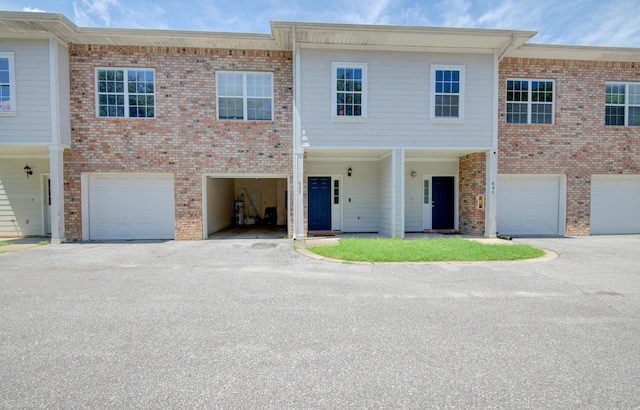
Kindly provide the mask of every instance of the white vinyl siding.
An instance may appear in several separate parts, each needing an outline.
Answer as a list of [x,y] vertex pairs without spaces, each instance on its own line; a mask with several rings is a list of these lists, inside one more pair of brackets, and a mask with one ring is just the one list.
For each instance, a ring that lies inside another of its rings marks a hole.
[[[419,232],[423,230],[423,205],[424,197],[423,186],[424,182],[423,175],[440,176],[451,176],[458,175],[458,161],[413,161],[409,160],[406,164],[405,169],[405,231],[410,232]],[[411,177],[411,171],[416,171],[416,177]]]
[[[12,40],[3,40],[2,49],[12,51],[14,55],[15,69],[15,83],[16,111],[14,116],[0,116],[0,143],[31,144],[42,143],[46,144],[51,143],[51,94],[50,79],[49,46],[48,40]],[[68,65],[68,60],[64,63]]]
[[[434,148],[453,149],[458,148],[491,149],[493,145],[494,100],[493,55],[428,54],[424,53],[310,49],[302,48],[301,53],[301,124],[305,133],[305,143],[310,147],[375,147]],[[331,63],[338,61],[359,61],[367,64],[367,122],[352,122],[332,121],[332,100],[330,92],[332,82]],[[430,68],[432,64],[465,66],[464,123],[442,123],[430,119]]]
[[591,182],[591,234],[640,234],[640,175],[592,175]]
[[[49,173],[49,161],[45,159],[20,159],[0,158],[0,236],[28,236],[44,234],[42,186],[41,173]],[[34,173],[28,178],[23,169],[28,164]]]
[[[313,176],[328,176],[341,174],[342,226],[342,232],[378,232],[379,226],[379,207],[378,203],[379,197],[378,190],[379,161],[351,161],[347,160],[327,161],[323,160],[319,161],[309,160],[307,164],[307,174]],[[347,171],[350,166],[353,170],[352,177],[347,177]],[[332,212],[332,218],[336,216]]]

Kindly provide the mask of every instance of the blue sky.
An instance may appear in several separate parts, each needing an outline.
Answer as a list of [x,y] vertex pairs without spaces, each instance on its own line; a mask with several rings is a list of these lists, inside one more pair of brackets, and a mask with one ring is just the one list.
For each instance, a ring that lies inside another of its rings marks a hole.
[[272,0],[98,0],[0,0],[0,10],[60,12],[80,26],[219,31],[261,33],[270,33],[269,20],[339,23],[408,25],[517,29],[538,31],[532,42],[540,43],[640,47],[640,0],[425,0],[419,1],[401,0]]

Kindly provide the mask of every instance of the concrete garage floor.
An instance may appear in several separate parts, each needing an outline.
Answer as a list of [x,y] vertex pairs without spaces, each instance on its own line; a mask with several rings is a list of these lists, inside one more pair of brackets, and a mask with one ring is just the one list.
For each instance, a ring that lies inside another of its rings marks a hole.
[[286,225],[275,226],[269,225],[235,225],[209,235],[208,239],[216,240],[225,239],[284,239],[288,234]]

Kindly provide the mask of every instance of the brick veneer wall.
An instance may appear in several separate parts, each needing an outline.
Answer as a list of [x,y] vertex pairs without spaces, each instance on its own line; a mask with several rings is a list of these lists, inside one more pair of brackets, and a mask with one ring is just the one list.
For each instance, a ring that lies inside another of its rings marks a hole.
[[[292,53],[284,51],[263,51],[157,47],[70,45],[71,113],[71,149],[65,150],[65,209],[66,237],[70,240],[82,239],[82,226],[80,181],[82,172],[140,172],[173,173],[175,186],[175,238],[181,240],[202,239],[202,175],[208,173],[268,173],[287,174],[292,181]],[[95,118],[95,67],[155,68],[156,104],[156,119]],[[274,122],[216,121],[215,74],[216,70],[274,72]],[[294,208],[290,200],[289,213]]]
[[[567,182],[567,235],[590,235],[591,174],[640,174],[640,127],[605,126],[605,85],[607,81],[640,82],[640,64],[631,62],[606,62],[504,58],[500,64],[499,107],[499,174],[565,174]],[[554,79],[556,83],[555,125],[526,125],[506,124],[506,78],[545,79]]]
[[486,195],[486,153],[475,153],[463,156],[459,160],[459,228],[462,233],[468,235],[483,236],[485,232],[485,213],[484,209],[481,210],[476,208],[476,195]]

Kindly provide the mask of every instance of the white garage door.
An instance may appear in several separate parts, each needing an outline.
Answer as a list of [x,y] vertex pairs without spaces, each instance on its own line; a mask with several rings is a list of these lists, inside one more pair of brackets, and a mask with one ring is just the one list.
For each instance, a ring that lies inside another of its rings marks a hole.
[[591,184],[591,234],[631,234],[640,233],[640,175],[611,176],[605,175],[592,175]]
[[500,234],[513,235],[564,235],[564,218],[561,206],[564,202],[563,178],[555,175],[499,175],[497,191],[497,230]]
[[173,176],[165,174],[141,174],[123,173],[121,174],[90,174],[88,178],[89,188],[88,208],[89,218],[89,240],[140,239],[174,239],[174,189]]

